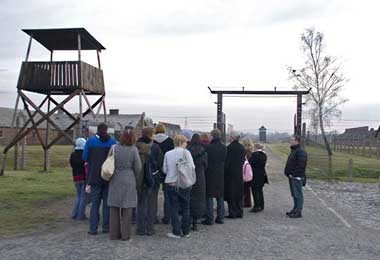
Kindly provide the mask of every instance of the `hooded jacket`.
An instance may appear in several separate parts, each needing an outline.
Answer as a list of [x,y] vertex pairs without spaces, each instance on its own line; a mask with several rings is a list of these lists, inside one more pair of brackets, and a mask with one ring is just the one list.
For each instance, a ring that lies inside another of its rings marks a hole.
[[85,148],[83,152],[83,160],[88,162],[88,166],[89,172],[87,183],[90,185],[98,185],[106,183],[101,177],[101,170],[102,166],[108,155],[110,149],[112,145],[116,144],[116,140],[108,135],[101,138],[97,133],[97,135],[90,137],[86,143]]
[[165,153],[167,152],[174,149],[174,143],[172,138],[171,138],[167,135],[163,133],[159,133],[154,136],[154,142],[159,145],[160,148],[163,154],[167,154]]

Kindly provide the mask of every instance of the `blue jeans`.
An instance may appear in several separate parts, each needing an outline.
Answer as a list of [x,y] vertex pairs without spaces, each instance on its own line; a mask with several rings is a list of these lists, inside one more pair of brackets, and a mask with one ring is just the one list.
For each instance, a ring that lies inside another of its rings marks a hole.
[[[182,234],[185,235],[189,234],[190,230],[190,200],[191,188],[183,189],[167,185],[167,192],[169,201],[171,217],[171,221],[173,232],[173,234],[180,236],[182,229]],[[179,219],[179,214],[180,210],[182,213],[181,225]]]
[[164,183],[163,185],[164,199],[164,215],[163,220],[167,222],[171,221],[170,220],[170,208],[168,195],[167,190],[167,184]]
[[76,197],[74,205],[71,216],[72,218],[73,219],[82,220],[86,218],[85,214],[86,204],[86,197],[85,186],[86,186],[84,181],[80,182],[76,182],[74,183],[76,190]]
[[[220,198],[216,198],[217,204],[217,220],[223,221],[224,219],[224,198],[222,197],[218,197]],[[209,197],[207,197],[207,221],[212,222],[214,221],[213,202],[213,198]]]
[[100,217],[99,212],[101,200],[103,200],[102,217],[103,215],[103,225],[102,227],[104,232],[108,232],[109,230],[109,208],[107,203],[108,195],[108,183],[102,183],[104,184],[91,185],[91,201],[92,203],[90,213],[90,232],[97,232]]
[[291,194],[293,198],[294,204],[294,208],[292,209],[298,210],[302,210],[303,208],[304,201],[303,192],[303,179],[299,180],[294,178],[295,177],[289,177],[289,183]]

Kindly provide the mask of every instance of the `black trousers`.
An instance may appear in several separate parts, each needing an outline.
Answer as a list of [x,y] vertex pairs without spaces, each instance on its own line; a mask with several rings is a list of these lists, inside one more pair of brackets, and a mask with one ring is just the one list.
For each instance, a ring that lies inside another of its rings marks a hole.
[[243,198],[239,199],[230,200],[226,203],[228,203],[228,206],[229,216],[234,217],[242,217],[243,215]]
[[247,208],[251,208],[252,206],[251,190],[251,186],[252,186],[251,182],[245,182],[244,185],[244,207]]
[[264,200],[263,187],[259,187],[261,188],[253,188],[252,190],[254,201],[254,208],[259,208],[264,209]]

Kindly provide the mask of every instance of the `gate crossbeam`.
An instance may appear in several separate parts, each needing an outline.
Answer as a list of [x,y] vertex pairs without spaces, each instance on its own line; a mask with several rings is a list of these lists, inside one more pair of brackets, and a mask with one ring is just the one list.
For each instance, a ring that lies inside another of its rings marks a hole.
[[302,96],[309,94],[310,90],[268,90],[244,90],[244,88],[241,90],[212,90],[209,86],[208,88],[211,94],[217,94],[217,121],[216,125],[218,129],[222,131],[222,136],[225,137],[225,130],[223,119],[223,95],[282,95],[297,96],[297,105],[295,123],[295,129],[294,133],[301,136],[302,122]]

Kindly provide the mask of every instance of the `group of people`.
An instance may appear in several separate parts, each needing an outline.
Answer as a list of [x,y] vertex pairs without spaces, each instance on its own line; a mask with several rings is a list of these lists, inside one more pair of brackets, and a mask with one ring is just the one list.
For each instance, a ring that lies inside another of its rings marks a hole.
[[[190,136],[178,135],[173,139],[165,134],[166,129],[162,124],[142,129],[141,136],[137,141],[133,129],[126,128],[117,141],[107,133],[107,125],[103,123],[98,125],[96,134],[88,139],[78,138],[70,158],[77,196],[71,218],[81,220],[86,219],[85,211],[87,194],[89,194],[91,205],[88,234],[97,235],[100,217],[99,210],[102,203],[102,233],[109,233],[111,240],[127,240],[131,238],[132,223],[137,223],[136,234],[151,236],[155,234],[155,225],[159,223],[166,224],[171,223],[172,231],[166,235],[171,238],[189,237],[191,230],[196,231],[199,222],[205,225],[223,224],[225,215],[224,203],[228,203],[228,219],[243,218],[244,207],[252,207],[251,192],[254,198],[252,212],[256,213],[264,210],[264,201],[263,188],[268,179],[265,169],[267,157],[262,144],[253,144],[249,138],[241,140],[238,131],[231,134],[231,143],[227,146],[221,141],[221,132],[217,129],[212,130],[210,134],[194,134]],[[298,158],[303,155],[302,149],[295,148],[289,157],[285,173],[288,177],[295,206],[287,215],[291,217],[300,217],[303,205],[302,188],[305,179],[303,165],[299,166]],[[114,162],[114,171],[110,180],[106,181],[101,175],[103,162],[112,155]],[[163,191],[163,216],[160,220],[158,216],[159,193],[161,186]],[[194,180],[190,185],[183,187],[178,184],[184,180]],[[216,216],[214,219],[214,198],[217,204]]]

